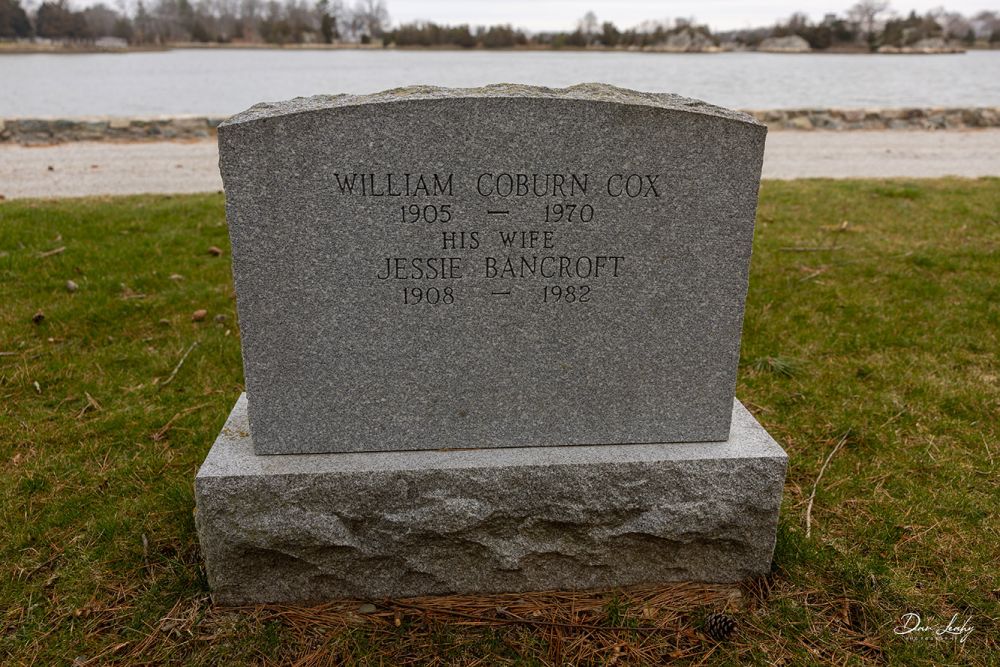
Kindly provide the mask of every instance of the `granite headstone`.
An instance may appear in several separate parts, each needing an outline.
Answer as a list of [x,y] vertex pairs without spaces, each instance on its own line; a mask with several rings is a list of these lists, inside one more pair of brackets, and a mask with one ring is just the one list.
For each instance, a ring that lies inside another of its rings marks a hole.
[[765,128],[750,116],[669,94],[647,94],[594,84],[558,90],[509,85],[473,89],[407,88],[366,96],[322,96],[256,106],[219,126],[220,159],[230,228],[251,430],[256,453],[267,454],[709,441],[726,440],[729,432]]
[[365,96],[318,97],[255,107],[220,126],[219,136],[247,385],[195,479],[196,525],[215,600],[231,604],[612,586],[691,579],[729,583],[769,571],[788,456],[733,396],[765,129],[750,117],[684,98],[589,85],[557,90],[504,85],[471,90],[412,88]]

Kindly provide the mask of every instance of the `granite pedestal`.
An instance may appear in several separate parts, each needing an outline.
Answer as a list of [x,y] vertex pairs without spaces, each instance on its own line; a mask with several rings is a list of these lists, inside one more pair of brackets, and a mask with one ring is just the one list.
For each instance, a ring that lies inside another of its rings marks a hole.
[[589,588],[682,580],[733,582],[766,573],[770,568],[787,459],[786,454],[738,401],[734,402],[729,440],[723,442],[437,450],[256,456],[248,424],[246,396],[241,396],[196,478],[197,527],[212,589],[221,604],[301,602],[343,597],[370,598],[431,594]]

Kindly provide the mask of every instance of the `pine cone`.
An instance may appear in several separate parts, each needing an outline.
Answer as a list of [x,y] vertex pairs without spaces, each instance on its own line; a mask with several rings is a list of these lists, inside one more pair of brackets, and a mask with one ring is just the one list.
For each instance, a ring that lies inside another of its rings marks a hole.
[[710,637],[721,642],[731,637],[737,626],[736,620],[731,616],[721,613],[712,613],[706,617],[704,625],[704,632]]

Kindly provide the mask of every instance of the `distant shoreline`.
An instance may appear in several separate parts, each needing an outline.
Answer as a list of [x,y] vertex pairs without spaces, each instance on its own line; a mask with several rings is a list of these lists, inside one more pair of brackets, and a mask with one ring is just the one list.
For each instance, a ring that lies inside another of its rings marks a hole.
[[749,49],[686,51],[676,51],[654,48],[584,47],[556,47],[541,45],[533,45],[497,48],[472,47],[466,48],[455,45],[425,46],[396,46],[392,45],[344,43],[330,44],[312,43],[298,44],[187,42],[172,43],[164,45],[145,45],[116,48],[83,43],[73,44],[37,44],[10,42],[0,42],[0,55],[59,54],[70,55],[81,54],[121,54],[163,52],[178,50],[263,50],[286,51],[338,51],[343,50],[372,51],[443,52],[509,52],[630,53],[664,55],[714,55],[726,53],[789,55],[958,55],[973,51],[996,51],[1000,49],[980,46],[934,51],[880,53],[858,48],[841,48],[805,51],[756,50]]
[[[217,126],[227,118],[223,115],[168,115],[164,116],[93,116],[44,118],[16,117],[0,117],[0,146],[15,144],[31,146],[88,141],[133,142],[172,140],[177,141],[209,139],[215,135]],[[813,108],[750,110],[745,111],[774,131],[956,131],[1000,128],[1000,107],[984,107],[896,108],[849,109],[845,108]]]

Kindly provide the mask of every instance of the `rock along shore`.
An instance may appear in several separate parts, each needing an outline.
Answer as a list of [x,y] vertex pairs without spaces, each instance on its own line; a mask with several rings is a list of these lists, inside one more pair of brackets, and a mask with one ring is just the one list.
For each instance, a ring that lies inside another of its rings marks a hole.
[[[79,141],[138,141],[193,140],[214,137],[217,126],[227,118],[219,116],[162,116],[156,117],[0,118],[0,144],[45,145]],[[829,109],[781,109],[748,112],[773,130],[939,130],[993,128],[1000,127],[1000,107],[977,107],[970,108]]]

